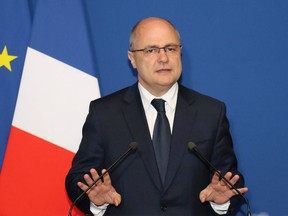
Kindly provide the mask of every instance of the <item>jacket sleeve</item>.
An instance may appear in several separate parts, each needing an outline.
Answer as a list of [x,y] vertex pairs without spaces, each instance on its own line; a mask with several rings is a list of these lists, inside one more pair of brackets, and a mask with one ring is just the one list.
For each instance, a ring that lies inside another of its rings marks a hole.
[[[233,148],[233,144],[229,128],[229,123],[226,114],[226,107],[224,103],[221,103],[221,110],[219,116],[218,126],[216,138],[213,153],[212,159],[212,163],[215,167],[220,168],[221,173],[225,175],[228,171],[233,173],[234,175],[238,175],[241,177],[235,185],[236,188],[244,187],[244,179],[242,175],[238,170],[238,166],[236,156]],[[235,196],[230,199],[230,206],[227,215],[229,215],[233,212],[242,204],[244,200],[241,196]]]
[[[83,191],[77,186],[77,182],[81,181],[81,182],[85,183],[84,178],[83,179],[84,174],[90,173],[90,168],[95,168],[99,172],[100,167],[103,167],[103,151],[101,143],[99,121],[96,114],[94,102],[90,103],[89,113],[84,124],[82,131],[82,139],[78,150],[74,157],[72,162],[72,166],[67,175],[65,183],[67,193],[69,197],[72,202],[76,200],[76,199]],[[86,193],[81,199],[77,201],[76,206],[82,211],[87,214],[92,214],[90,211],[90,201]]]

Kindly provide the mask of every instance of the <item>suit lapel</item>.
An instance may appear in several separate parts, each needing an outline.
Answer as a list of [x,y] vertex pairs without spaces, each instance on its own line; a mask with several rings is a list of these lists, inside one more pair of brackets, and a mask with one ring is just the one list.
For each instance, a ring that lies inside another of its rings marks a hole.
[[140,96],[137,83],[130,87],[124,97],[123,114],[125,118],[130,131],[134,140],[138,143],[137,154],[139,154],[142,159],[147,171],[149,174],[152,180],[155,184],[159,191],[162,191],[162,185],[158,169],[153,146],[145,114],[144,110]]
[[188,91],[187,89],[180,85],[179,84],[179,89],[176,110],[174,120],[171,146],[167,174],[164,187],[164,191],[168,188],[176,174],[181,162],[183,154],[187,151],[187,144],[191,136],[192,128],[196,112],[196,111],[192,106],[194,99]]

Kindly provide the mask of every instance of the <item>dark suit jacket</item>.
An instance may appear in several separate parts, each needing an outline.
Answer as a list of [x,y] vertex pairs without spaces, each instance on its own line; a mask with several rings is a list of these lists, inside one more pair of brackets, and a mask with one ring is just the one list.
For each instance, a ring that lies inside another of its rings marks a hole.
[[[89,172],[90,168],[95,168],[99,171],[104,168],[108,168],[113,162],[127,150],[131,141],[135,141],[139,144],[137,150],[129,156],[110,173],[115,190],[122,195],[122,203],[117,207],[109,205],[105,215],[181,215],[198,216],[214,214],[209,203],[201,204],[199,200],[199,194],[211,181],[211,171],[192,153],[187,150],[187,142],[192,141],[196,143],[199,151],[218,169],[223,173],[230,171],[239,174],[237,170],[237,163],[233,148],[229,130],[229,125],[224,104],[210,97],[203,95],[179,85],[179,91],[173,129],[172,140],[167,175],[164,185],[162,185],[157,166],[152,143],[137,84],[91,102],[89,113],[83,128],[83,139],[73,161],[73,165],[66,178],[66,188],[69,196],[72,201],[82,192],[77,186],[77,181],[83,181],[83,175]],[[89,199],[85,197],[76,204],[82,211],[89,213]],[[243,177],[236,186],[243,186]],[[234,201],[232,201],[230,210],[234,205]]]

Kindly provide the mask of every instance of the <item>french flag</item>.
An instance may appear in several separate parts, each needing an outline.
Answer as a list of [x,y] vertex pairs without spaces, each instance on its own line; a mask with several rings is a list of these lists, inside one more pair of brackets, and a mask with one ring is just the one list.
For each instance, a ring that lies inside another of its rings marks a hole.
[[[71,204],[65,190],[65,177],[71,165],[72,158],[77,150],[82,136],[81,131],[87,114],[90,101],[100,97],[99,86],[94,64],[93,52],[89,31],[87,27],[87,16],[82,0],[51,0],[47,1],[38,1],[34,12],[29,45],[27,51],[15,110],[11,129],[0,178],[0,216],[26,215],[59,216],[67,215]],[[73,215],[83,215],[75,207]]]

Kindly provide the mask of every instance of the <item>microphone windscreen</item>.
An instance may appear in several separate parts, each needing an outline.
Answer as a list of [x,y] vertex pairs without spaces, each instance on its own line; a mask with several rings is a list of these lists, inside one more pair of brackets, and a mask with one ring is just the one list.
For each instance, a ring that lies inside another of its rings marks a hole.
[[133,150],[137,149],[138,145],[138,143],[136,142],[131,142],[130,145],[131,150]]
[[189,143],[188,141],[188,145],[187,145],[189,150],[192,151],[196,150],[196,146],[197,147],[195,143],[190,141]]

